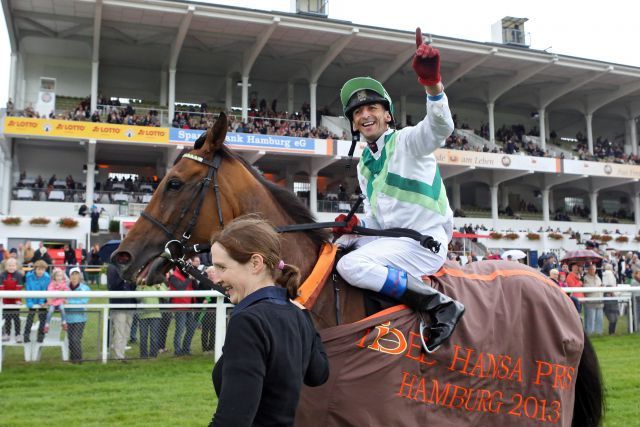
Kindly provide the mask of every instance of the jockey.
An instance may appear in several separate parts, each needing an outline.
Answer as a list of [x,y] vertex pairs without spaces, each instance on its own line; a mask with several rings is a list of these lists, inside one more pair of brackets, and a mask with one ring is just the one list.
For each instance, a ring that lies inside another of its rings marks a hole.
[[[369,77],[357,77],[345,82],[340,94],[345,115],[350,121],[355,140],[361,135],[368,142],[358,164],[358,181],[364,196],[365,217],[361,220],[354,216],[346,227],[334,227],[334,235],[341,236],[337,243],[343,246],[355,246],[355,250],[342,257],[336,268],[346,281],[353,285],[392,297],[420,312],[429,314],[431,318],[427,351],[435,351],[452,333],[464,310],[463,305],[425,284],[419,277],[437,272],[446,260],[447,246],[452,237],[453,217],[433,151],[442,145],[455,128],[440,78],[440,58],[438,50],[423,43],[419,27],[416,31],[417,50],[413,60],[413,67],[427,93],[426,116],[417,126],[394,130],[394,105],[381,83]],[[408,238],[362,237],[349,234],[356,225],[375,229],[406,228],[431,236],[441,244],[439,250],[433,251],[422,246],[415,240]],[[339,215],[335,221],[345,221],[345,215]]]

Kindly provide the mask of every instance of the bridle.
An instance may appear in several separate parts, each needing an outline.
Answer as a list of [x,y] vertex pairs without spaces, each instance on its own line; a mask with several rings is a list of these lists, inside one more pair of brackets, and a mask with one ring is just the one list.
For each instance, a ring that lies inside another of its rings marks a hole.
[[[208,171],[207,176],[200,181],[199,188],[193,195],[190,201],[182,209],[179,217],[174,224],[168,227],[159,220],[145,211],[141,212],[141,216],[159,228],[166,234],[169,239],[165,245],[165,251],[170,257],[169,261],[175,261],[182,258],[189,252],[202,252],[196,243],[188,252],[185,245],[190,238],[200,213],[207,191],[212,183],[217,207],[218,220],[221,228],[224,228],[224,222],[222,212],[220,197],[220,191],[218,183],[218,170],[220,166],[222,158],[220,153],[216,153],[212,161],[191,153],[186,153],[181,157],[195,161],[208,166]],[[194,204],[195,204],[191,218],[180,238],[176,237],[176,232],[183,221],[187,213]]]

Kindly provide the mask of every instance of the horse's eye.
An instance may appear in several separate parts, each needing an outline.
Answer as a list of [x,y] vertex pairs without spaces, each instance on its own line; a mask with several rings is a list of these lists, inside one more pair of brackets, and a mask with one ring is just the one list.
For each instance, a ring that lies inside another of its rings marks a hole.
[[183,184],[182,182],[176,179],[171,179],[167,184],[167,189],[170,191],[178,191],[182,188]]

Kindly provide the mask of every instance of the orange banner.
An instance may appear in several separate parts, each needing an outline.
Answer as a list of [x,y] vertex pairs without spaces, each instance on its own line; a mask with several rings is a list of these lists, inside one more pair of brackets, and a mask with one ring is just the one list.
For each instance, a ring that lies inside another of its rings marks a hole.
[[4,124],[4,134],[10,136],[41,136],[47,138],[91,139],[130,142],[151,143],[169,143],[169,128],[135,126],[88,122],[80,122],[50,119],[40,119],[13,117],[6,117]]

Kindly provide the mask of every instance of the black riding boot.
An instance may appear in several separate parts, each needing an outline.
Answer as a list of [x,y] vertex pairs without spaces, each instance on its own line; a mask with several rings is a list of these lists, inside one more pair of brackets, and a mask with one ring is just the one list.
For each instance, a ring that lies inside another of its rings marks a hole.
[[406,290],[400,298],[400,301],[415,310],[421,312],[427,313],[431,318],[431,323],[428,328],[429,332],[429,340],[425,347],[428,352],[434,352],[445,341],[450,337],[454,330],[465,309],[464,305],[443,294],[427,285],[419,279],[407,274]]

